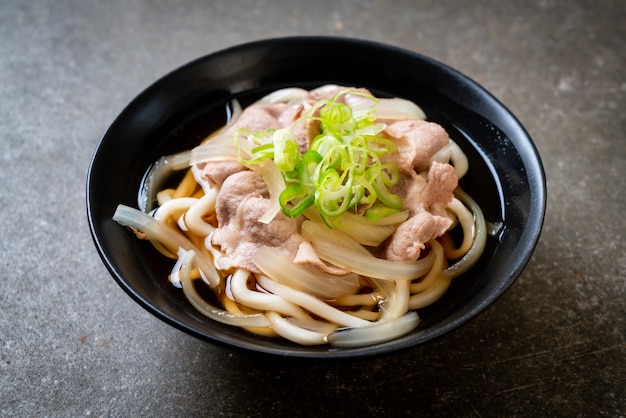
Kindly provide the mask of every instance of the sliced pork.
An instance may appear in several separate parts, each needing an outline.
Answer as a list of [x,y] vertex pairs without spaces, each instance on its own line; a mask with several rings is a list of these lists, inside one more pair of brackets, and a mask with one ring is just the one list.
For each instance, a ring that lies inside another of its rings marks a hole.
[[237,161],[210,161],[208,162],[200,163],[195,168],[195,172],[198,173],[196,180],[200,183],[207,182],[211,187],[216,186],[221,187],[226,178],[233,174],[237,173],[248,169]]
[[244,110],[239,118],[225,133],[230,136],[239,129],[244,129],[254,132],[265,131],[271,129],[293,128],[292,133],[296,139],[301,152],[308,150],[312,139],[319,134],[319,123],[314,121],[306,120],[294,125],[294,123],[304,116],[304,105],[290,105],[283,103],[260,103],[248,107]]
[[246,129],[252,132],[264,131],[270,129],[274,129],[289,128],[297,120],[302,116],[303,106],[301,105],[292,106],[284,103],[261,103],[247,107],[242,113],[238,120],[225,132],[227,135],[232,134],[239,129]]
[[449,137],[446,131],[439,125],[435,123],[422,120],[402,120],[388,125],[382,132],[382,136],[392,140],[398,145],[398,150],[402,156],[401,162],[404,168],[408,164],[414,167],[419,172],[428,170],[433,156],[440,150],[449,143]]
[[414,261],[418,259],[427,242],[444,234],[450,226],[451,222],[450,218],[434,215],[426,211],[422,211],[400,224],[392,236],[387,247],[385,258],[394,261]]
[[218,226],[211,239],[212,244],[219,246],[224,255],[215,261],[220,269],[227,270],[234,268],[242,268],[261,273],[251,260],[254,253],[259,246],[269,246],[283,249],[287,254],[295,254],[303,239],[298,232],[300,221],[288,218],[280,213],[269,223],[265,224],[258,220],[265,212],[270,205],[267,188],[262,178],[253,171],[243,171],[229,176],[224,182],[217,197],[216,206],[216,211]]
[[416,261],[427,242],[444,234],[452,224],[452,220],[447,216],[446,208],[453,198],[453,192],[459,182],[453,167],[448,164],[434,162],[429,169],[426,183],[416,182],[418,178],[424,178],[420,175],[405,177],[403,181],[408,182],[412,185],[406,192],[405,201],[405,206],[410,205],[411,217],[399,226],[389,240],[385,257],[390,260],[397,261]]
[[420,194],[422,208],[427,211],[436,215],[445,216],[447,205],[453,200],[453,193],[458,185],[458,178],[454,169],[450,164],[445,163],[433,162],[428,172],[427,182]]

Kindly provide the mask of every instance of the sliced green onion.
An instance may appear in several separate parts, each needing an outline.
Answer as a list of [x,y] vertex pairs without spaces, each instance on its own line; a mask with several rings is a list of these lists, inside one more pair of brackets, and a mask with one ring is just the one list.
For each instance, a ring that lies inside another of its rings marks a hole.
[[[303,211],[314,205],[327,225],[332,226],[332,219],[340,217],[353,207],[355,213],[365,211],[374,206],[379,207],[369,213],[370,217],[376,218],[398,212],[402,207],[402,198],[390,192],[388,188],[399,182],[399,172],[395,163],[381,163],[381,156],[398,150],[392,141],[379,136],[385,125],[375,123],[375,111],[378,101],[375,97],[359,91],[342,90],[329,99],[319,101],[309,109],[306,118],[320,122],[321,133],[313,140],[309,151],[301,155],[297,142],[290,129],[282,129],[253,132],[243,129],[238,130],[232,135],[239,162],[251,168],[271,159],[284,178],[286,189],[280,193],[278,200],[283,213],[293,218],[301,215]],[[355,110],[348,105],[338,101],[341,95],[352,94],[368,99],[372,104]],[[319,109],[319,116],[314,115]]]
[[289,172],[294,170],[301,157],[298,148],[298,144],[291,132],[287,129],[276,130],[273,136],[274,161],[278,168],[283,172]]
[[315,195],[310,188],[302,184],[298,184],[289,186],[280,193],[279,202],[283,213],[289,217],[294,218],[298,216],[309,207],[312,206],[315,200]]

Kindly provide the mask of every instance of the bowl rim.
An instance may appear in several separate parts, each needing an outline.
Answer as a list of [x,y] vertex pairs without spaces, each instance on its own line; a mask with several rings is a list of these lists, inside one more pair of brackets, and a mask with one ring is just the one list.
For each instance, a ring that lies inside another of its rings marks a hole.
[[[476,82],[459,71],[437,60],[408,49],[369,40],[332,36],[292,36],[263,39],[231,46],[197,58],[165,74],[140,92],[115,118],[98,142],[88,166],[86,204],[89,228],[98,253],[110,274],[129,296],[152,314],[167,323],[193,336],[220,345],[253,352],[291,357],[318,358],[330,359],[370,357],[395,352],[418,345],[442,336],[475,318],[503,294],[515,281],[528,263],[539,239],[545,216],[547,194],[545,173],[539,153],[531,137],[516,116],[498,99]],[[462,82],[476,98],[490,104],[480,115],[499,126],[506,123],[508,135],[515,138],[515,147],[523,164],[531,193],[529,214],[519,240],[521,247],[519,251],[523,256],[511,260],[510,275],[499,282],[499,287],[473,307],[469,314],[460,314],[453,320],[438,328],[423,330],[419,339],[414,338],[397,342],[351,349],[325,349],[318,351],[306,351],[258,346],[253,347],[248,344],[235,341],[227,341],[208,335],[193,328],[160,310],[129,285],[111,260],[101,240],[99,227],[96,223],[93,212],[94,198],[92,187],[94,166],[109,135],[123,115],[156,90],[166,81],[191,68],[221,57],[256,48],[270,45],[279,46],[293,43],[306,44],[320,43],[338,45],[345,47],[356,46],[400,54],[412,60],[417,60],[437,68]]]

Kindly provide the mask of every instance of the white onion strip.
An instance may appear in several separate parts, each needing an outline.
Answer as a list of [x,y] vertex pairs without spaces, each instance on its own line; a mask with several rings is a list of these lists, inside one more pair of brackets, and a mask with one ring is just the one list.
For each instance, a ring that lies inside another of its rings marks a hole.
[[395,319],[407,313],[409,307],[410,287],[410,281],[406,280],[397,280],[393,282],[395,286],[391,294],[380,306],[382,314],[379,320],[381,323],[389,320]]
[[320,237],[313,237],[312,244],[320,258],[337,266],[361,275],[386,280],[411,280],[419,277],[425,274],[430,268],[434,260],[434,256],[430,254],[424,258],[414,262],[402,261],[393,261],[377,258],[372,255],[367,256],[345,248],[339,247],[332,242],[326,240]]
[[162,157],[151,166],[145,178],[143,189],[146,199],[145,205],[146,203],[145,211],[149,212],[154,209],[154,205],[157,200],[157,191],[161,189],[166,179],[170,177],[172,173],[189,167],[189,163],[191,154],[190,150],[183,152]]
[[193,250],[196,254],[198,266],[203,278],[209,286],[214,288],[220,285],[220,277],[211,260],[210,257],[206,251],[199,251],[193,243],[180,233],[167,226],[141,211],[124,205],[118,205],[117,209],[113,216],[113,220],[123,225],[139,231],[145,234],[148,239],[161,243],[173,253],[177,253],[179,248],[188,251]]
[[301,228],[301,232],[305,239],[310,241],[318,254],[320,258],[337,266],[364,276],[386,280],[411,280],[422,276],[429,270],[434,260],[434,256],[430,254],[424,258],[416,261],[392,261],[375,257],[364,247],[343,232],[334,229],[330,229],[324,225],[311,221],[305,221]]
[[284,88],[275,91],[267,95],[260,99],[257,103],[268,103],[272,104],[279,103],[284,103],[290,105],[296,105],[305,103],[305,99],[309,93],[307,90],[300,88]]
[[308,293],[314,296],[326,299],[333,299],[348,295],[357,292],[360,286],[358,275],[352,274],[341,276],[337,276],[307,268],[301,265],[294,264],[292,258],[276,248],[263,246],[257,249],[253,255],[252,260],[257,267],[265,274],[277,282],[293,289]]

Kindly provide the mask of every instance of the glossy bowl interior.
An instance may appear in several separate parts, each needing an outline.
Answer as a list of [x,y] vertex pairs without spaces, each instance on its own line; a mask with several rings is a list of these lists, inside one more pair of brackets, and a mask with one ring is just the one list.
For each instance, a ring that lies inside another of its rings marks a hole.
[[[339,358],[372,356],[408,348],[440,336],[462,325],[483,311],[511,286],[527,263],[537,242],[543,221],[546,195],[544,170],[534,144],[517,119],[498,101],[480,86],[454,69],[419,54],[386,45],[353,39],[322,37],[297,37],[265,40],[237,46],[200,58],[168,74],[149,87],[127,106],[102,137],[90,164],[87,183],[87,215],[94,242],[104,263],[118,284],[138,303],[157,317],[187,333],[211,342],[254,351],[292,357]],[[142,181],[150,165],[161,156],[191,148],[226,121],[229,100],[236,98],[244,105],[275,89],[293,86],[312,88],[327,83],[365,87],[380,97],[395,96],[411,100],[423,108],[429,119],[442,124],[468,155],[471,168],[460,184],[482,206],[487,222],[503,224],[500,233],[490,237],[483,257],[471,271],[456,279],[444,297],[432,306],[418,311],[423,321],[414,332],[390,342],[359,348],[306,347],[280,339],[266,339],[229,326],[213,322],[195,311],[180,290],[170,285],[166,277],[173,263],[110,219],[119,203],[137,207],[141,202]]]

